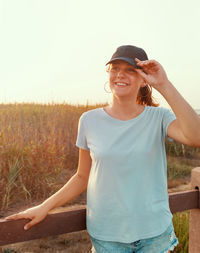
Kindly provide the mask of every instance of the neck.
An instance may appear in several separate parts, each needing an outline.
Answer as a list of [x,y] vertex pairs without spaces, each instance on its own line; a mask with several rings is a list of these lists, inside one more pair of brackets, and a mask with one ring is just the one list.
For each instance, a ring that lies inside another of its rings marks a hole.
[[109,107],[113,114],[117,115],[123,118],[128,118],[134,116],[138,114],[143,110],[144,106],[137,104],[136,100],[127,100],[129,99],[124,100],[113,97],[112,103],[111,103]]

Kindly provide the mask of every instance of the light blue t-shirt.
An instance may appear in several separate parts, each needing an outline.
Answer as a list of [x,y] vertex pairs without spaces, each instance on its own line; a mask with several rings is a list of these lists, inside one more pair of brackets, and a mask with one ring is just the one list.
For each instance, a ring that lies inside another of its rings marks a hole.
[[76,145],[82,149],[89,150],[92,159],[92,163],[87,190],[87,215],[86,219],[88,232],[91,236],[100,240],[121,242],[128,243],[147,238],[153,237],[162,233],[166,230],[172,219],[172,215],[169,208],[167,185],[167,167],[165,145],[165,138],[167,134],[167,129],[170,123],[175,119],[175,115],[169,110],[161,107],[157,107],[145,106],[144,111],[135,118],[125,121],[111,117],[103,108],[99,108],[83,113],[79,121],[78,135]]

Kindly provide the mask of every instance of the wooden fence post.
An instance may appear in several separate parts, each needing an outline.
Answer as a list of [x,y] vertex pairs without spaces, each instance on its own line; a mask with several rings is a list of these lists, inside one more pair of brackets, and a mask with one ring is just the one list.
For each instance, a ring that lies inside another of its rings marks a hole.
[[[200,209],[193,209],[193,210],[190,211],[189,233],[189,253],[199,253],[200,251]],[[191,176],[191,185],[192,189],[195,189],[196,186],[200,191],[200,167],[195,167],[197,168],[192,169]],[[198,204],[199,208],[200,208],[200,197],[199,195]]]

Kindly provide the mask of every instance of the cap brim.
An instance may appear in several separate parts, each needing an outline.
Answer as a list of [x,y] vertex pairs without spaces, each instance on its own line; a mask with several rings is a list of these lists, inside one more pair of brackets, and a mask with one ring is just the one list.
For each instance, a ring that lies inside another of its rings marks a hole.
[[114,58],[107,63],[105,64],[107,65],[117,60],[121,60],[126,62],[133,66],[133,67],[138,68],[140,67],[138,66],[137,66],[136,62],[132,59],[131,58],[121,57],[118,57]]

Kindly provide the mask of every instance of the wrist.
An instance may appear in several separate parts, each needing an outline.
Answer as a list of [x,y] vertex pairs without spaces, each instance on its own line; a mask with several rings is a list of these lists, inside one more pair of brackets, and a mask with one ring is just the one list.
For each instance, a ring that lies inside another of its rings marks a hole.
[[170,88],[173,88],[174,87],[172,83],[167,79],[167,80],[163,82],[163,83],[159,85],[157,91],[158,89],[158,93],[159,92],[163,95],[167,93],[165,92],[168,92]]
[[40,206],[44,209],[47,211],[45,212],[48,212],[52,209],[54,208],[52,204],[53,203],[51,203],[47,200],[46,199],[43,203],[42,202]]

